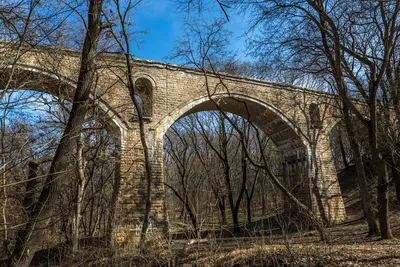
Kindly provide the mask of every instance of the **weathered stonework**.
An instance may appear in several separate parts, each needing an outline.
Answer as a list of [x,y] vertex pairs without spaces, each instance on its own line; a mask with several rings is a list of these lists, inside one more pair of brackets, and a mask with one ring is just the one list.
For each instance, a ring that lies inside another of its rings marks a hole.
[[[163,137],[168,128],[179,118],[194,112],[216,109],[215,103],[223,110],[241,115],[253,122],[270,136],[287,161],[283,163],[288,177],[302,185],[300,198],[315,208],[315,191],[322,196],[323,211],[332,223],[342,222],[346,216],[328,139],[330,126],[335,123],[334,108],[336,97],[328,94],[276,83],[226,75],[208,75],[206,80],[204,74],[194,69],[150,61],[137,60],[132,64],[135,71],[134,79],[145,83],[147,87],[143,90],[147,95],[142,97],[144,102],[150,99],[150,103],[144,103],[147,114],[151,115],[146,120],[146,132],[152,163],[153,176],[152,211],[151,217],[154,221],[157,228],[167,230],[167,222],[164,198],[163,171]],[[137,238],[133,228],[142,219],[144,207],[146,186],[143,153],[134,108],[127,89],[119,78],[124,76],[124,61],[119,56],[103,55],[97,61],[99,68],[92,100],[100,117],[109,127],[110,131],[119,142],[120,154],[117,177],[120,182],[117,190],[114,237],[116,243],[128,243]],[[79,67],[80,55],[74,51],[50,49],[26,50],[15,65],[12,88],[18,88],[39,90],[72,100]],[[10,61],[13,57],[12,53],[3,53],[1,67],[0,85],[3,86],[12,68]],[[308,108],[314,103],[319,109],[321,123],[316,126]],[[314,168],[318,169],[318,177],[315,176]],[[316,163],[312,160],[315,153]]]

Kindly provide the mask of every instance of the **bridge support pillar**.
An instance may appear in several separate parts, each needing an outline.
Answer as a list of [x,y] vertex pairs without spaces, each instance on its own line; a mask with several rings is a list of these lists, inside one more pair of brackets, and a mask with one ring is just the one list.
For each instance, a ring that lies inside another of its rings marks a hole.
[[337,172],[335,167],[328,137],[322,132],[318,140],[315,152],[317,172],[311,173],[314,197],[315,201],[320,196],[320,203],[314,203],[314,207],[319,209],[319,213],[327,219],[330,224],[335,224],[344,221],[346,216],[344,204],[337,176]]
[[[341,223],[345,218],[345,210],[340,188],[337,178],[337,174],[330,148],[330,143],[322,132],[315,148],[315,155],[306,155],[306,152],[302,150],[285,152],[283,167],[284,178],[284,182],[290,192],[304,204],[311,208],[325,220],[332,224]],[[284,204],[285,212],[290,212],[293,207],[289,200],[286,200]],[[314,156],[316,160],[313,160]]]
[[[298,149],[300,150],[286,151],[283,152],[284,156],[283,170],[284,176],[284,184],[289,191],[301,202],[311,208],[312,203],[311,198],[311,193],[309,183],[309,165],[307,155],[305,149]],[[286,213],[291,212],[293,208],[296,210],[291,201],[287,198],[284,202],[284,209]]]
[[[144,217],[147,197],[147,182],[144,155],[144,151],[140,140],[138,128],[125,134],[121,147],[120,181],[116,205],[113,234],[112,236],[114,245],[122,245],[137,244],[139,240]],[[149,131],[146,138],[149,149],[152,177],[150,223],[147,235],[149,239],[163,235],[167,233],[168,229],[165,204],[164,199],[164,191],[162,161],[162,155],[163,149],[162,144],[162,140],[156,140],[154,133]]]

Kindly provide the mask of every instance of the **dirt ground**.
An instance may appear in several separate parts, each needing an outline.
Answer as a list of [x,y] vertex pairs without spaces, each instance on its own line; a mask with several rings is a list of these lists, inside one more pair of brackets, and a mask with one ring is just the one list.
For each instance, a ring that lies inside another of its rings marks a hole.
[[400,266],[400,220],[399,209],[394,209],[391,215],[391,221],[394,239],[390,240],[380,240],[380,236],[367,237],[367,227],[365,222],[355,213],[344,223],[326,229],[329,236],[329,243],[319,241],[319,234],[315,231],[283,235],[214,239],[203,239],[187,241],[174,241],[176,261],[177,265],[190,266]]

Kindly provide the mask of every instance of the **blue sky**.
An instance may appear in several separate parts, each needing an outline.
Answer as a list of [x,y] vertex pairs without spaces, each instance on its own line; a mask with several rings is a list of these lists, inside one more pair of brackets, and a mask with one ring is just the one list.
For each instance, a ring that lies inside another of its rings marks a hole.
[[[174,1],[170,0],[146,0],[138,8],[134,16],[134,20],[138,30],[145,30],[147,34],[138,36],[138,39],[142,41],[140,48],[135,48],[133,52],[135,57],[145,59],[168,62],[168,56],[172,53],[175,42],[181,35],[184,18],[184,13],[180,13]],[[226,25],[227,29],[232,32],[231,38],[231,47],[241,58],[245,58],[245,38],[243,37],[245,30],[246,20],[240,17],[232,10],[228,10],[230,18],[230,20]],[[212,12],[216,16],[222,16],[220,9],[216,6]]]

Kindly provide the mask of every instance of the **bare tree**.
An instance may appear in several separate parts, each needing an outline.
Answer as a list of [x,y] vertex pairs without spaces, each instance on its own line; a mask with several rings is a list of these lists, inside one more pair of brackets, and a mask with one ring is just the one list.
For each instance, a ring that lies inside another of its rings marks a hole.
[[[267,1],[255,4],[245,1],[238,1],[239,5],[252,8],[257,23],[252,25],[260,28],[267,38],[272,38],[277,41],[269,47],[263,47],[263,40],[253,42],[258,49],[265,48],[263,51],[279,52],[283,56],[290,55],[282,59],[283,66],[308,73],[324,79],[327,84],[336,91],[341,100],[345,119],[354,115],[364,126],[368,130],[369,146],[374,168],[374,174],[378,183],[378,197],[380,229],[382,238],[392,238],[388,218],[388,174],[386,168],[387,142],[379,135],[383,131],[380,116],[380,110],[386,109],[380,104],[383,93],[381,85],[390,59],[394,52],[398,39],[398,20],[399,1],[384,2],[380,1],[365,2],[359,1],[355,2],[315,1]],[[376,233],[376,227],[373,222],[373,213],[369,212],[368,196],[363,196],[364,203],[370,233]],[[352,98],[362,99],[366,112],[352,101]],[[359,185],[363,187],[363,174],[359,173]],[[282,25],[274,33],[272,25]],[[372,32],[379,32],[378,36],[372,36]],[[345,120],[345,124],[350,124],[350,120]],[[361,170],[361,166],[356,169]],[[363,189],[361,193],[367,191]]]
[[[218,91],[216,87],[209,82],[209,75],[215,76],[220,80],[217,86],[221,87],[229,94],[230,90],[225,84],[222,76],[216,72],[214,63],[219,57],[223,57],[226,52],[225,48],[227,44],[224,35],[223,22],[217,21],[203,27],[196,25],[190,25],[191,31],[180,43],[180,47],[177,49],[176,56],[183,59],[189,64],[196,67],[204,74],[205,84],[210,101],[214,104],[215,108],[220,111],[223,116],[234,128],[239,134],[243,146],[246,147],[244,140],[245,140],[243,131],[237,125],[219,106],[218,102],[214,97],[214,92]],[[311,221],[311,224],[315,226],[319,233],[322,240],[326,240],[327,237],[325,233],[323,224],[314,212],[295,197],[285,186],[273,172],[268,162],[268,157],[264,154],[260,162],[251,158],[247,149],[245,149],[246,155],[252,165],[263,169],[267,177],[269,177],[274,184],[297,208],[300,213]],[[261,143],[260,132],[256,138],[259,145]],[[238,100],[238,104],[246,106],[246,103],[242,103]]]
[[[134,0],[136,1],[129,0],[127,3],[123,3],[119,0],[114,0],[116,14],[114,19],[111,15],[104,13],[109,24],[110,28],[109,32],[114,38],[120,50],[124,54],[126,65],[126,76],[121,80],[129,90],[130,97],[133,103],[139,126],[139,132],[141,144],[143,148],[146,183],[147,181],[146,194],[145,209],[139,244],[139,249],[144,249],[144,245],[146,240],[146,235],[149,224],[150,215],[152,203],[151,199],[152,191],[152,178],[153,174],[152,169],[152,161],[148,144],[147,145],[145,126],[145,111],[142,106],[144,104],[140,102],[138,97],[139,89],[138,87],[143,86],[135,82],[133,78],[134,76],[134,71],[132,67],[133,57],[131,53],[131,35],[135,33],[129,31],[129,25],[131,25],[130,16],[134,9],[142,0]],[[121,34],[118,34],[116,29],[112,24],[116,22]]]
[[[196,208],[196,203],[193,203],[196,198],[196,189],[199,189],[198,178],[197,180],[193,169],[194,165],[191,162],[195,153],[193,149],[190,149],[187,138],[183,137],[179,131],[179,130],[172,126],[170,132],[165,135],[166,143],[165,150],[175,164],[178,171],[176,175],[180,178],[170,179],[167,178],[166,186],[172,190],[174,194],[181,202],[189,216],[192,224],[195,235],[195,237],[198,237],[199,229],[197,214],[199,212]],[[178,185],[170,184],[170,180],[179,180]],[[167,166],[171,164],[166,161]]]
[[[76,151],[76,138],[78,138],[88,109],[88,101],[95,70],[95,61],[97,53],[96,49],[100,37],[101,27],[101,17],[100,17],[103,1],[101,0],[94,0],[89,2],[87,31],[82,51],[81,66],[76,90],[73,105],[67,125],[60,143],[58,146],[43,188],[24,228],[19,231],[17,241],[13,253],[13,259],[10,264],[12,266],[29,266],[32,258],[37,249],[37,240],[40,236],[39,233],[44,230],[50,216],[54,208],[50,204],[57,197],[59,188],[58,183],[60,175],[68,169],[71,155],[70,151]],[[31,234],[36,230],[34,235]]]

